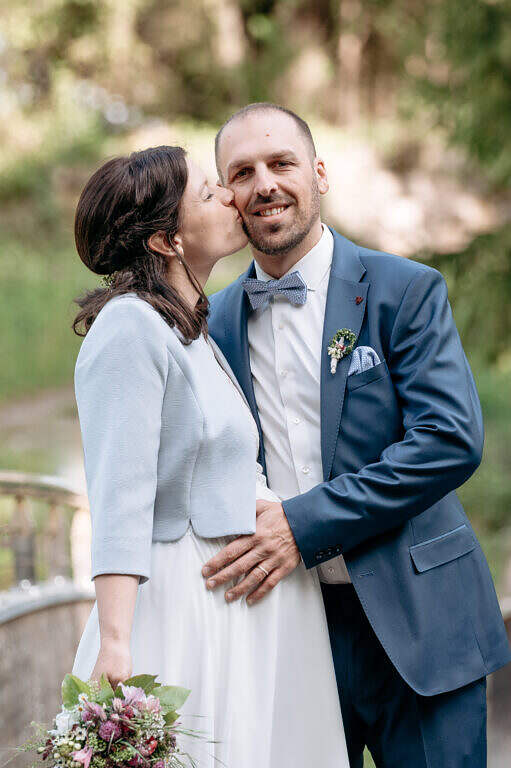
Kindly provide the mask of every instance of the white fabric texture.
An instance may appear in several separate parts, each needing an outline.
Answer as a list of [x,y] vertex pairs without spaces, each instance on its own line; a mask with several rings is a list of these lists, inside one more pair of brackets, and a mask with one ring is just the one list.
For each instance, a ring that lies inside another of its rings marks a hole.
[[[221,742],[212,744],[181,736],[181,744],[197,761],[200,768],[216,768],[224,764],[229,768],[345,768],[349,766],[325,614],[317,574],[306,570],[302,563],[261,602],[248,607],[245,599],[229,604],[225,602],[223,588],[209,592],[200,573],[202,565],[234,537],[207,539],[198,536],[191,528],[176,542],[152,542],[152,578],[139,587],[131,640],[133,674],[144,673],[157,674],[161,683],[183,685],[192,691],[182,710],[181,726],[205,731],[209,738]],[[75,658],[73,673],[85,680],[92,672],[99,649],[99,630],[97,608],[94,604]],[[258,498],[266,498],[260,486],[257,491]]]
[[[181,711],[181,726],[202,731],[210,742],[182,736],[179,744],[198,762],[198,768],[309,768],[349,768],[347,751],[325,612],[316,569],[306,570],[303,562],[258,603],[248,607],[245,598],[228,604],[224,596],[227,587],[207,591],[201,572],[203,564],[237,536],[202,538],[190,527],[178,541],[151,543],[151,579],[139,585],[131,634],[133,674],[146,673],[158,675],[159,683],[185,686],[192,691]],[[82,679],[90,678],[100,647],[98,614],[95,602],[81,638],[72,671]],[[209,339],[216,358],[226,374],[226,386],[234,386],[245,403],[245,398],[217,345]],[[279,501],[268,487],[260,465],[256,464],[256,498]],[[252,439],[257,438],[257,429],[246,404]]]
[[[253,386],[263,433],[268,486],[283,500],[308,491],[323,481],[321,450],[320,391],[321,346],[328,285],[334,246],[332,232],[324,225],[320,241],[291,269],[299,271],[307,286],[307,302],[302,306],[294,306],[281,296],[275,296],[267,308],[251,311],[248,321],[248,335]],[[343,557],[338,555],[317,567],[320,580],[329,583],[347,583],[351,582]],[[261,280],[273,279],[255,262],[256,277]]]

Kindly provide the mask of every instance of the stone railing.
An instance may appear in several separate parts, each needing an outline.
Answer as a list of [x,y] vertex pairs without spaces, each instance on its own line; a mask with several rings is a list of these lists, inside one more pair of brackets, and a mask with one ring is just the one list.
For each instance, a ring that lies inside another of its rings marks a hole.
[[94,588],[90,578],[90,522],[87,497],[60,478],[0,470],[0,746],[0,766],[13,757],[8,767],[21,768],[34,762],[30,756],[16,755],[8,748],[19,744],[32,735],[29,725],[31,720],[47,723],[60,707],[60,682],[71,668],[78,643],[94,600]]
[[71,577],[75,582],[85,583],[90,569],[90,526],[87,497],[59,478],[9,471],[0,471],[0,590],[4,591],[14,586]]
[[60,684],[66,673],[71,671],[77,646],[94,601],[94,589],[92,583],[86,588],[77,587],[74,583],[61,578],[51,583],[9,589],[9,601],[0,602],[0,767],[10,761],[7,768],[27,768],[34,763],[34,755],[16,753],[14,748],[35,735],[30,725],[32,720],[50,726],[52,717],[61,709]]

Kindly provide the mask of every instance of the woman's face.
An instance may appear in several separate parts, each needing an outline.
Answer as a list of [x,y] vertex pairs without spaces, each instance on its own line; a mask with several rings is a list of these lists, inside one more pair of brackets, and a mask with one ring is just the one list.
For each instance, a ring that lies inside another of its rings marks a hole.
[[217,186],[210,186],[202,169],[187,157],[188,180],[181,204],[181,222],[179,230],[185,259],[191,268],[214,264],[221,258],[236,252],[245,246],[248,240],[243,230],[241,217],[233,204],[234,195],[230,190]]

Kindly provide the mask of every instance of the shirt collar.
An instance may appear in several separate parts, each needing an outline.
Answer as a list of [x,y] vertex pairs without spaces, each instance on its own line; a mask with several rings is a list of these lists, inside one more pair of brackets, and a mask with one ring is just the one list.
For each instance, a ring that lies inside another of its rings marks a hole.
[[[322,224],[323,231],[320,239],[317,244],[284,274],[289,274],[295,271],[299,271],[309,290],[313,291],[317,289],[331,266],[333,255],[334,244],[332,234],[329,228],[324,224]],[[258,280],[266,281],[274,279],[264,271],[255,260],[255,266],[256,276]]]

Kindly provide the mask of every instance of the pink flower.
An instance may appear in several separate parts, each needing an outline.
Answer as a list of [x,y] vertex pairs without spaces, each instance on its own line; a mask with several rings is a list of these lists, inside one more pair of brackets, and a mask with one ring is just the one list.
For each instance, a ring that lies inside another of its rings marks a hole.
[[148,695],[146,703],[146,708],[148,711],[159,712],[161,708],[161,704],[159,698],[153,695]]
[[97,717],[103,721],[106,721],[107,716],[103,707],[98,704],[94,702],[85,701],[82,713],[82,720],[86,721]]
[[159,760],[154,763],[153,764],[152,768],[165,768],[165,764],[163,760]]
[[114,697],[112,701],[112,709],[117,713],[121,713],[123,709],[124,705],[124,701],[120,698],[118,697]]
[[125,705],[131,704],[135,706],[139,704],[144,704],[146,701],[146,695],[143,689],[138,687],[132,686],[126,686],[122,683],[119,683],[124,696],[124,701]]
[[108,720],[102,723],[99,728],[98,733],[101,738],[106,741],[114,740],[120,737],[122,733],[121,727],[118,723]]
[[92,747],[88,746],[78,751],[73,752],[72,755],[74,760],[83,764],[84,768],[89,768],[89,764],[93,755],[93,751]]

